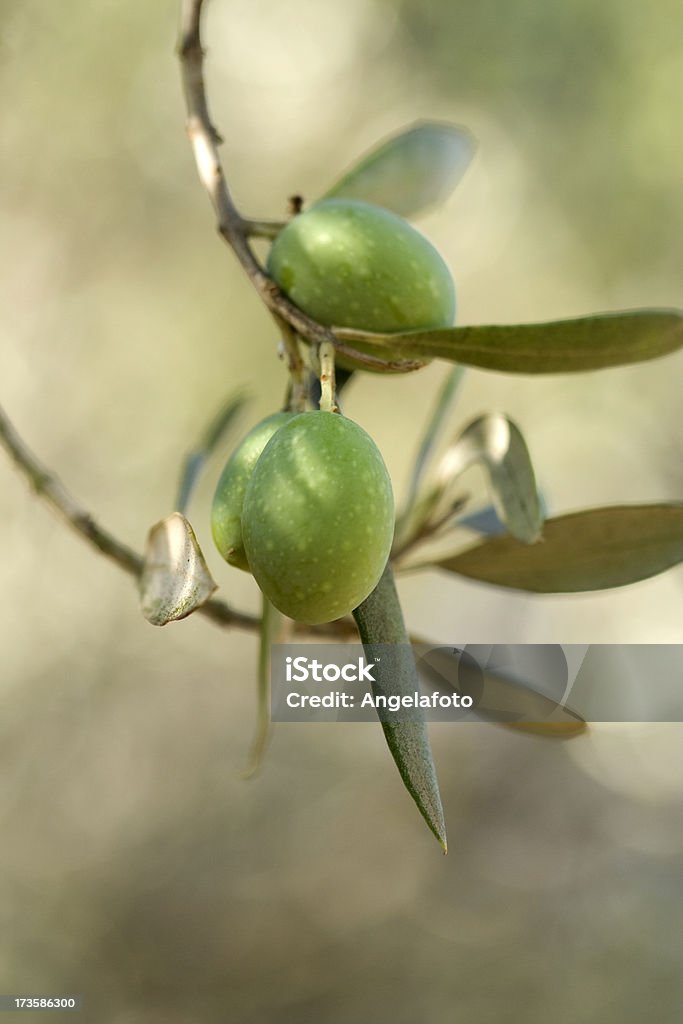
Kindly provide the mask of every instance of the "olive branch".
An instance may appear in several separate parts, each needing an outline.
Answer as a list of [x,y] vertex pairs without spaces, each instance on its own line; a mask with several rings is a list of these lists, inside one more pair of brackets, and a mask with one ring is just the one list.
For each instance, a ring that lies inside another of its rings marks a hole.
[[[513,373],[564,373],[607,368],[665,356],[683,346],[683,316],[677,310],[640,310],[602,314],[542,324],[480,325],[388,334],[321,325],[292,303],[267,273],[252,250],[251,239],[275,239],[288,222],[245,218],[233,202],[219,154],[221,139],[211,120],[205,87],[201,21],[205,0],[182,0],[178,52],[187,113],[187,130],[201,182],[212,204],[219,233],[232,250],[277,327],[289,371],[289,408],[302,408],[310,398],[312,368],[319,379],[321,408],[336,409],[334,353],[362,369],[380,372],[412,372],[436,357],[456,363],[437,401],[420,446],[406,500],[398,516],[393,554],[375,590],[349,618],[316,626],[288,625],[298,635],[343,639],[360,638],[369,651],[375,644],[394,644],[409,651],[409,640],[393,578],[392,564],[403,571],[428,566],[491,584],[534,593],[578,592],[627,585],[683,562],[683,505],[674,503],[617,506],[569,513],[546,520],[524,437],[508,416],[484,414],[456,434],[430,481],[427,474],[465,365]],[[31,451],[0,408],[0,442],[30,485],[88,545],[137,580],[147,618],[159,624],[197,612],[219,626],[258,632],[261,644],[259,664],[259,726],[253,750],[256,762],[265,748],[268,731],[268,653],[276,622],[264,600],[262,616],[248,615],[213,595],[214,585],[185,514],[198,475],[232,420],[239,402],[232,398],[185,460],[174,515],[151,529],[147,552],[141,555],[104,528]],[[377,147],[325,195],[361,196],[407,217],[442,199],[457,181],[470,156],[471,138],[465,130],[433,122],[421,122]],[[406,787],[445,851],[445,823],[425,722],[382,722],[389,747]],[[145,606],[160,550],[163,582],[177,596],[169,552],[176,536],[205,576],[200,598],[194,582],[172,615],[167,594],[163,614],[156,618]],[[484,468],[494,502],[491,508],[467,517],[462,510],[468,499],[459,488],[459,475],[475,462]],[[420,685],[411,653],[377,680],[383,694],[412,692]],[[451,538],[454,525],[476,530],[481,539],[473,547],[419,556],[427,542]]]
[[218,149],[223,140],[211,121],[204,80],[204,52],[201,41],[200,24],[204,0],[183,0],[178,52],[187,111],[187,131],[194,154],[199,177],[212,203],[217,220],[217,230],[233,251],[262,301],[271,313],[282,333],[292,376],[298,380],[303,372],[303,366],[296,342],[296,335],[312,344],[331,343],[339,354],[351,357],[369,369],[395,371],[421,368],[422,363],[415,360],[385,359],[366,354],[348,345],[331,329],[310,318],[289,300],[261,267],[250,245],[250,237],[274,237],[283,225],[276,222],[255,221],[242,217],[230,194]]

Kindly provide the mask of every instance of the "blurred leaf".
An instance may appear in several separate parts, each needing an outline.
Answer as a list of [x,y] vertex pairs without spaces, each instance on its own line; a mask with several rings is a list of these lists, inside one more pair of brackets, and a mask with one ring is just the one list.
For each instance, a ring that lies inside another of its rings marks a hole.
[[504,523],[498,515],[493,504],[490,504],[483,508],[458,519],[455,526],[469,529],[486,536],[497,536],[506,533],[507,529]]
[[[391,568],[388,564],[376,588],[353,613],[368,661],[373,660],[374,645],[379,645],[380,660],[377,662],[373,687],[374,694],[405,696],[419,690],[419,680],[414,656],[405,627]],[[404,783],[430,829],[446,853],[447,843],[444,816],[426,723],[420,712],[417,717],[407,721],[394,722],[385,720],[381,722],[386,741]],[[386,645],[390,645],[396,656],[388,658]]]
[[252,777],[259,771],[270,738],[271,728],[270,698],[271,660],[271,649],[282,618],[281,614],[262,593],[262,609],[261,626],[259,634],[259,651],[257,681],[257,723],[254,737],[250,751],[247,765],[242,775],[245,780]]
[[456,493],[452,486],[433,485],[421,492],[411,509],[408,517],[402,516],[397,520],[391,554],[392,561],[402,568],[402,561],[410,550],[423,543],[438,536],[443,535],[451,529],[456,516],[468,503],[470,496],[463,492]]
[[416,499],[421,481],[428,463],[446,419],[452,407],[457,394],[460,383],[464,374],[464,368],[456,365],[450,371],[445,379],[433,408],[432,414],[425,430],[413,467],[405,506],[402,516],[408,515]]
[[623,365],[651,359],[674,352],[683,346],[683,314],[675,310],[644,310],[605,314],[575,319],[536,324],[472,326],[383,335],[357,331],[346,328],[335,328],[336,334],[362,351],[370,345],[378,352],[382,347],[389,358],[446,359],[487,369],[528,374],[584,371]]
[[549,739],[560,739],[565,740],[574,738],[585,733],[589,727],[587,722],[570,709],[562,708],[558,720],[531,722],[513,722],[503,723],[505,728]]
[[[540,721],[525,720],[521,721],[501,720],[501,716],[491,719],[494,725],[552,739],[570,739],[582,734],[588,729],[588,723],[576,712],[560,701],[552,701],[552,705],[538,704]],[[420,678],[425,687],[433,689],[435,683],[439,685],[447,684],[456,692],[463,693],[469,689],[454,685],[454,678],[461,684],[460,661],[454,666],[452,660],[455,656],[468,655],[468,649],[450,648],[451,663],[440,667],[434,665],[434,653],[445,648],[435,648],[432,642],[423,637],[412,635],[412,643],[422,650],[427,649],[427,658],[423,655],[417,658],[417,667]],[[480,702],[481,693],[473,693],[470,686],[469,694],[476,697],[476,703]],[[475,710],[468,713],[473,717],[479,717],[479,707]],[[507,681],[501,675],[495,680],[499,684],[503,684]],[[506,694],[506,701],[510,699],[511,694]],[[551,700],[546,694],[544,700]],[[517,701],[519,711],[521,707]]]
[[149,531],[139,589],[143,615],[152,625],[162,626],[172,621],[184,618],[206,602],[217,587],[209,571],[191,525],[181,513],[176,512],[154,525]]
[[230,397],[223,405],[217,414],[204,431],[194,449],[187,454],[183,463],[175,507],[178,512],[185,513],[203,468],[215,448],[224,437],[247,401],[247,397],[239,393]]
[[550,519],[545,524],[542,541],[532,547],[524,546],[510,536],[497,537],[436,563],[440,567],[465,576],[497,585],[541,593],[581,592],[623,586],[657,574],[683,561],[683,504],[652,504],[637,506],[618,506],[586,510]]
[[[484,507],[457,519],[454,527],[467,529],[488,536],[497,536],[507,532],[507,526],[500,518],[493,504],[490,504]],[[547,517],[547,507],[543,493],[539,491],[538,498],[542,520]]]
[[541,534],[542,516],[532,463],[525,441],[518,427],[506,416],[499,414],[489,414],[476,419],[467,426],[446,452],[439,466],[440,479],[446,487],[471,465],[481,463],[487,472],[494,502],[499,516],[511,534],[527,544],[533,543]]
[[[559,679],[559,692],[554,695],[538,689],[538,682],[532,679],[511,676],[504,667],[493,664],[483,665],[471,655],[471,648],[436,647],[428,651],[418,662],[418,669],[429,690],[438,690],[445,685],[461,697],[468,696],[473,699],[473,708],[466,717],[553,738],[570,739],[585,732],[587,725],[583,718],[563,702],[567,678]],[[551,672],[543,681],[546,687],[553,677]]]
[[382,206],[406,217],[415,216],[432,206],[445,200],[461,179],[473,156],[476,146],[473,136],[464,128],[444,123],[423,121],[383,142],[351,168],[322,198],[346,198],[362,200]]

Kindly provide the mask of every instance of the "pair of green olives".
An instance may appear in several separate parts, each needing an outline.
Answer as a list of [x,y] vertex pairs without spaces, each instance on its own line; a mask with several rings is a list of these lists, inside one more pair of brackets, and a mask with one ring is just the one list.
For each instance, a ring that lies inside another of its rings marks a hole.
[[222,556],[231,564],[251,571],[265,596],[284,614],[303,623],[316,624],[342,617],[360,604],[375,587],[387,562],[393,537],[394,509],[392,489],[386,466],[374,442],[360,426],[337,413],[313,411],[299,414],[278,413],[263,420],[250,432],[228,461],[219,480],[212,507],[212,535]]

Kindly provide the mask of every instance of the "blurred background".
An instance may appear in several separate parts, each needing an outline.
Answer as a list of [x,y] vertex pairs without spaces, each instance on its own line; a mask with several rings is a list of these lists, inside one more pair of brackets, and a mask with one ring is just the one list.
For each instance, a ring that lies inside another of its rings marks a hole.
[[[158,631],[142,620],[131,580],[94,554],[34,497],[3,455],[0,462],[2,616],[0,620],[0,992],[84,994],[84,1018],[106,1024],[307,1022],[468,1020],[469,1024],[678,1022],[683,1002],[679,952],[683,941],[683,726],[602,725],[566,745],[528,738],[491,727],[443,725],[431,730],[449,826],[451,853],[444,859],[401,785],[378,728],[368,725],[280,726],[260,777],[241,781],[254,718],[256,639],[194,618]],[[633,0],[485,0],[477,5],[434,0],[212,0],[207,11],[208,85],[234,195],[246,214],[278,218],[293,191],[312,199],[374,141],[422,116],[464,123],[479,138],[478,156],[450,202],[419,223],[454,269],[460,323],[520,322],[623,308],[683,305],[683,135],[683,13],[677,0],[644,5]],[[217,234],[185,137],[175,45],[175,3],[0,1],[0,134],[2,149],[0,313],[2,404],[27,442],[106,527],[140,550],[149,524],[170,512],[181,456],[225,396],[239,386],[254,395],[243,429],[279,405],[284,383],[273,327]],[[544,379],[470,371],[452,425],[494,408],[514,416],[527,438],[551,514],[596,504],[682,499],[681,354],[636,367]],[[442,643],[681,643],[683,577],[680,570],[617,592],[538,599],[423,572],[400,582],[413,630]],[[404,379],[367,376],[350,386],[345,410],[376,438],[401,495],[423,422],[447,367],[439,363]],[[256,611],[255,586],[212,551],[207,510],[225,452],[215,458],[195,500],[191,518],[226,600]]]

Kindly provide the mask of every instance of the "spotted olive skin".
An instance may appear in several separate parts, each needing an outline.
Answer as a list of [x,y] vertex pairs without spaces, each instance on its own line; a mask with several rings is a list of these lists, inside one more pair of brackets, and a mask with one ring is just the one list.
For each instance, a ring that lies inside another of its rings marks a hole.
[[213,500],[211,514],[211,528],[214,541],[223,558],[231,565],[249,572],[249,567],[242,540],[241,518],[245,492],[253,469],[264,448],[275,432],[296,414],[289,412],[279,412],[269,416],[257,424],[246,436],[227,461],[217,485]]
[[318,411],[299,414],[276,432],[264,449],[247,484],[242,517],[242,536],[250,568],[265,596],[284,614],[306,624],[318,624],[340,618],[358,606],[376,586],[388,559],[394,531],[394,504],[390,478],[378,448],[364,430],[352,421],[332,412]]
[[353,328],[371,332],[388,333],[453,326],[455,315],[455,291],[450,271],[440,255],[427,239],[401,217],[381,207],[357,200],[331,199],[321,201],[293,219],[275,239],[268,258],[268,271],[287,296],[308,315],[324,325]]

